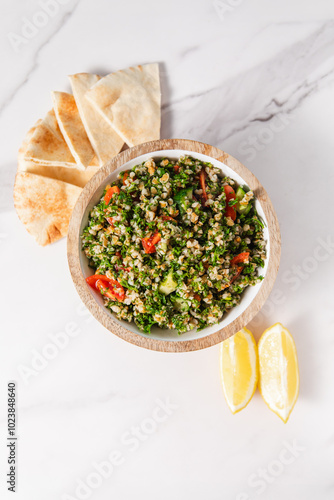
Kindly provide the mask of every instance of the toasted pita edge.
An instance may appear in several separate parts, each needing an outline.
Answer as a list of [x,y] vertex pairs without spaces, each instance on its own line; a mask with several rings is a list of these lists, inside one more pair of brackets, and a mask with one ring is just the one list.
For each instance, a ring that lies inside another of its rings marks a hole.
[[17,172],[27,172],[58,180],[81,187],[84,187],[91,178],[98,170],[100,166],[94,167],[90,166],[84,171],[75,168],[71,168],[60,166],[52,166],[26,159],[25,154],[29,141],[40,121],[39,119],[34,126],[29,130],[23,140],[18,152],[18,165]]
[[75,99],[73,95],[66,92],[52,91],[51,94],[55,113],[59,128],[66,142],[69,149],[77,164],[78,168],[84,170],[91,163],[95,156],[95,152],[91,144],[83,123],[81,119]]
[[[59,128],[53,108],[51,109],[44,118],[38,121],[32,134],[27,144],[26,150],[24,158],[44,165],[68,167],[69,168],[77,168],[77,165],[67,145]],[[51,149],[52,154],[49,153]]]
[[114,128],[86,97],[85,94],[89,90],[101,79],[100,75],[88,73],[78,73],[69,76],[73,94],[84,126],[93,148],[99,160],[101,166],[120,152],[124,144],[124,140],[118,135]]

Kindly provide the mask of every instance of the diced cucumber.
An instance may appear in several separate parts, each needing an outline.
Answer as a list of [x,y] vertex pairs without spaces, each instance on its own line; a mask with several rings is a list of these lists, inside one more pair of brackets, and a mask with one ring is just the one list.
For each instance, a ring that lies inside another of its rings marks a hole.
[[189,306],[186,300],[183,299],[179,297],[175,297],[173,300],[173,308],[179,312],[186,312],[189,310]]
[[193,189],[192,187],[191,187],[180,190],[179,193],[178,191],[174,197],[175,202],[181,207],[179,208],[185,209],[185,202],[192,199]]
[[244,206],[240,206],[238,210],[238,211],[242,216],[242,214],[247,215],[252,207],[252,203],[250,201],[248,204]]
[[237,210],[240,214],[248,214],[251,208],[252,204],[250,201],[247,205],[241,205],[240,202],[242,200],[246,193],[244,189],[243,188],[239,186],[236,193],[236,198],[238,201],[239,202],[235,205]]
[[175,291],[177,287],[177,283],[174,279],[173,272],[171,269],[168,274],[165,278],[160,284],[159,288],[159,292],[165,294],[163,295],[167,295]]
[[246,193],[245,192],[243,188],[239,186],[236,193],[236,199],[239,201],[244,197]]

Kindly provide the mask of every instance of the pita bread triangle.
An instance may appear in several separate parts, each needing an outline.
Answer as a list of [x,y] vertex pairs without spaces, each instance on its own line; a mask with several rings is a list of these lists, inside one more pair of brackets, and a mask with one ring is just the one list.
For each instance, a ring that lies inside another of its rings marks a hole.
[[110,74],[99,80],[86,94],[87,99],[94,105],[95,109],[99,112],[130,147],[139,144],[160,138],[160,126],[161,116],[160,107],[161,99],[158,64],[148,64],[146,65],[133,67]]
[[72,211],[77,200],[82,190],[78,187],[61,181],[41,176],[26,172],[18,172],[16,176],[14,188],[14,202],[17,213],[20,219],[25,226],[28,232],[34,236],[37,242],[43,246],[54,242],[66,235]]
[[28,132],[22,143],[18,153],[18,166],[17,170],[20,172],[27,172],[63,181],[83,188],[88,181],[97,171],[99,167],[89,167],[84,171],[76,169],[78,168],[59,167],[55,167],[36,162],[32,160],[27,160],[25,157],[26,151],[31,138],[36,128],[42,120],[39,120]]
[[92,146],[99,160],[101,166],[111,158],[117,155],[122,148],[124,141],[115,131],[113,127],[108,123],[88,100],[85,95],[87,91],[97,83],[102,78],[98,75],[86,73],[81,73],[68,76],[69,77],[73,93],[81,119]]
[[59,127],[66,142],[77,164],[78,168],[85,169],[92,161],[95,155],[95,153],[92,147],[81,119],[79,113],[74,97],[70,94],[65,92],[58,92],[54,91],[52,94],[53,103],[55,112]]
[[38,122],[27,146],[24,159],[31,160],[37,163],[43,163],[44,165],[68,167],[73,168],[77,168],[77,165],[62,135],[53,109],[47,113],[44,119]]

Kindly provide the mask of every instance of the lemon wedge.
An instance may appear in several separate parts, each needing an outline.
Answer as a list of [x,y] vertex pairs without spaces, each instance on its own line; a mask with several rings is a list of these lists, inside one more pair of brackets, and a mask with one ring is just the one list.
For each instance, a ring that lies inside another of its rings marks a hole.
[[228,405],[233,414],[246,407],[253,395],[256,389],[258,378],[257,345],[251,332],[244,328],[232,336],[221,343],[220,362],[221,378],[224,394]]
[[299,389],[299,373],[296,349],[294,341],[289,331],[281,323],[277,323],[264,331],[258,343],[259,363],[260,378],[259,383],[259,388],[262,396],[267,406],[281,418],[286,423],[297,400]]

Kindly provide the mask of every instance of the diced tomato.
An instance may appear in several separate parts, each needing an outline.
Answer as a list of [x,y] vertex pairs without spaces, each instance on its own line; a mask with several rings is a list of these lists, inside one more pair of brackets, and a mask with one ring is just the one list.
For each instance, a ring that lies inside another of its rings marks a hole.
[[108,277],[104,275],[100,275],[94,274],[94,275],[87,277],[86,280],[87,284],[94,288],[96,284],[97,280],[101,280],[108,281],[109,279]]
[[126,171],[125,172],[123,176],[123,185],[125,185],[125,182],[128,177],[129,173],[130,172]]
[[248,262],[250,253],[248,252],[243,252],[235,256],[231,261],[231,265],[233,266],[237,264],[244,263]]
[[205,204],[208,198],[206,191],[206,187],[205,180],[206,176],[204,168],[202,168],[200,175],[200,184],[202,191],[202,205],[206,205]]
[[125,291],[122,285],[121,285],[115,280],[108,277],[104,275],[99,275],[95,274],[86,278],[87,284],[103,293],[106,296],[113,300],[121,302],[124,300],[125,295]]
[[234,200],[236,196],[234,189],[231,186],[227,185],[225,187],[224,185],[224,190],[226,197],[226,201]]
[[229,206],[229,201],[233,200],[237,197],[234,190],[231,186],[227,185],[225,187],[224,185],[224,190],[226,197],[226,202],[225,215],[226,217],[230,217],[234,222],[236,218],[236,211],[233,206]]
[[96,288],[105,296],[109,298],[114,301],[122,302],[124,300],[125,294],[124,288],[115,280],[104,281],[102,280],[97,280],[96,284]]
[[201,300],[201,298],[199,294],[194,294],[194,298],[198,301],[200,302]]
[[240,275],[243,269],[243,266],[237,266],[237,264],[246,263],[248,262],[249,258],[249,252],[242,252],[236,256],[231,260],[231,264],[234,270],[236,265],[236,271],[235,271],[232,277],[229,282],[223,287],[224,289],[229,287]]
[[155,246],[150,245],[149,240],[149,238],[143,238],[142,240],[142,244],[146,254],[155,253],[156,251],[156,250]]
[[173,217],[164,215],[160,217],[158,217],[165,221],[169,221],[168,220],[176,222],[176,221]]
[[120,193],[120,190],[118,186],[111,186],[107,191],[104,197],[105,204],[107,205],[110,203],[112,196],[116,193]]
[[236,210],[232,207],[228,205],[227,204],[225,211],[225,215],[226,217],[230,217],[234,222],[236,218]]
[[174,166],[174,171],[177,172],[178,172],[179,168],[180,170],[180,165],[176,164]]
[[106,217],[106,219],[110,225],[111,226],[114,228],[113,219],[112,217]]
[[161,236],[159,232],[157,230],[154,234],[149,237],[146,237],[142,239],[142,242],[145,253],[152,253],[156,252],[156,249],[155,244],[159,242],[161,240]]
[[152,237],[151,244],[154,245],[160,241],[161,240],[161,236],[159,232],[155,232],[153,236],[152,235],[151,239]]

